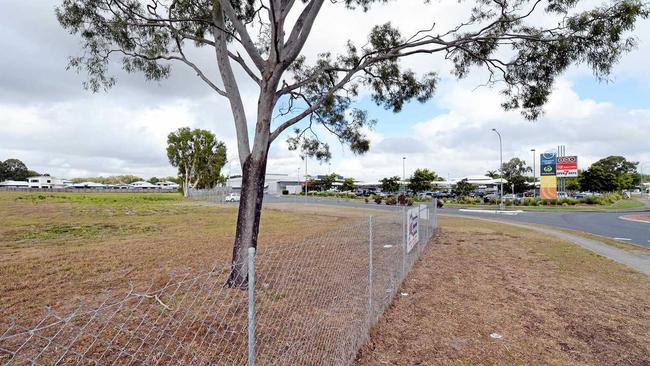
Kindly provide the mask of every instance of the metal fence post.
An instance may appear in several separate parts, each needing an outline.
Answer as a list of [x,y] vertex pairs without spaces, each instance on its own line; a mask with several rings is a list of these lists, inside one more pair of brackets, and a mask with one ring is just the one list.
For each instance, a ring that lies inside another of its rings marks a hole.
[[255,304],[255,257],[256,249],[251,247],[252,248],[248,248],[248,319],[248,366],[255,366],[256,334]]
[[373,224],[372,226],[373,220],[372,216],[370,216],[368,221],[369,223],[369,248],[368,252],[369,256],[368,269],[368,285],[369,291],[368,295],[369,299],[368,301],[369,311],[369,323],[371,326],[374,320],[373,297]]
[[403,246],[402,244],[403,249],[402,262],[402,281],[406,276],[405,272],[406,268],[407,244],[407,233],[408,229],[407,227],[408,223],[407,216],[407,211],[404,206],[402,209],[402,217],[403,227],[402,238]]

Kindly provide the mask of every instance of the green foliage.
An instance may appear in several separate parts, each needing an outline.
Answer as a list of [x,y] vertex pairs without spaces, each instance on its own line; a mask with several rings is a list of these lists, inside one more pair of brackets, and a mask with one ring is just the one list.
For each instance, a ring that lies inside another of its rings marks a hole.
[[345,191],[353,191],[355,188],[355,182],[353,178],[347,178],[343,180],[342,190]]
[[459,197],[463,197],[467,196],[474,190],[474,186],[467,181],[467,179],[464,179],[458,182],[457,182],[452,191],[454,195],[458,196]]
[[317,183],[319,184],[321,190],[328,190],[332,188],[333,184],[337,179],[338,178],[338,174],[334,173],[331,174],[327,175],[320,179],[321,180]]
[[397,200],[393,195],[386,197],[385,202],[386,205],[395,205],[397,204]]
[[529,177],[524,176],[527,173],[532,172],[532,168],[527,166],[526,167],[526,162],[516,157],[503,164],[502,168],[504,177],[507,181],[510,186],[514,185],[514,193],[521,193],[528,190],[529,186],[526,184],[530,181]]
[[495,170],[488,170],[485,175],[493,179],[496,179],[500,177],[499,172]]
[[471,204],[473,205],[482,203],[482,200],[478,197],[461,196],[453,200],[454,203],[463,204]]
[[392,176],[394,177],[387,177],[382,179],[381,182],[381,188],[382,192],[390,193],[394,193],[399,191],[400,187],[400,177],[396,176]]
[[132,193],[128,194],[120,193],[105,193],[61,193],[41,194],[29,193],[20,195],[14,198],[17,201],[28,201],[33,203],[48,202],[60,202],[99,205],[124,206],[141,205],[155,204],[179,200],[181,198],[178,194],[172,193]]
[[88,177],[84,178],[82,177],[70,179],[75,183],[87,182],[91,182],[103,184],[108,185],[124,185],[133,183],[138,181],[142,181],[144,180],[140,177],[132,175],[116,175],[118,176],[96,177]]
[[28,177],[33,176],[39,174],[31,174],[35,172],[30,171],[23,162],[17,159],[8,159],[4,161],[5,162],[0,161],[0,182],[6,180],[25,181]]
[[373,197],[373,201],[377,204],[381,204],[382,202],[382,197],[377,195]]
[[637,163],[627,161],[623,156],[609,156],[598,161],[593,164],[579,176],[579,183],[582,190],[597,192],[613,192],[632,188],[640,182],[640,178],[636,171]]
[[224,143],[217,140],[214,134],[210,131],[199,129],[190,130],[187,126],[168,135],[168,140],[167,155],[172,166],[177,167],[179,175],[183,181],[184,185],[189,184],[196,188],[212,188],[218,184],[224,182],[225,178],[221,174],[221,170],[226,162],[226,147]]
[[412,176],[409,179],[408,189],[416,193],[426,191],[432,189],[432,182],[438,179],[437,174],[433,171],[426,169],[416,169]]

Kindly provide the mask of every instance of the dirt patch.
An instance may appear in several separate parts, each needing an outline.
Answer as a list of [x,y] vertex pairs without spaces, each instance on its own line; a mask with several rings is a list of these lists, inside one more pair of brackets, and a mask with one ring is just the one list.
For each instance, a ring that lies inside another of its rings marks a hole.
[[523,229],[466,219],[442,218],[440,235],[427,250],[399,291],[409,295],[398,297],[372,332],[370,342],[359,352],[357,365],[466,365],[486,364],[621,365],[650,365],[650,281],[648,277],[573,245]]

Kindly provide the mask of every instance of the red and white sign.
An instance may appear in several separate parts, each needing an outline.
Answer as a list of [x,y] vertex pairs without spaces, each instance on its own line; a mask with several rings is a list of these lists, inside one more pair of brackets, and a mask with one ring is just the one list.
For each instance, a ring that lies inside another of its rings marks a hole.
[[561,177],[578,177],[578,156],[563,156],[561,157],[557,157],[556,168],[556,176]]

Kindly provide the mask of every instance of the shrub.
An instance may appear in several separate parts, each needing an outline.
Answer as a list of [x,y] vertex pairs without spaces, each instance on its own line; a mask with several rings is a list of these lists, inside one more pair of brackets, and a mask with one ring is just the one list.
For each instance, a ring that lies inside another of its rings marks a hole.
[[393,196],[387,196],[385,200],[386,205],[393,205],[397,204],[397,199]]
[[529,197],[525,197],[523,203],[526,206],[537,206],[540,204],[540,200],[536,198]]
[[406,205],[411,206],[413,206],[414,202],[414,199],[410,197],[407,197],[405,203],[406,201]]
[[374,198],[373,199],[376,204],[381,204],[382,202],[382,197],[380,196],[374,196]]
[[403,194],[400,194],[397,199],[397,202],[401,205],[405,205],[407,201],[407,196]]
[[363,200],[365,200],[365,203],[369,203],[369,199],[367,197]]
[[456,202],[460,204],[478,204],[482,203],[482,202],[481,198],[477,197],[472,197],[464,196],[456,199]]

